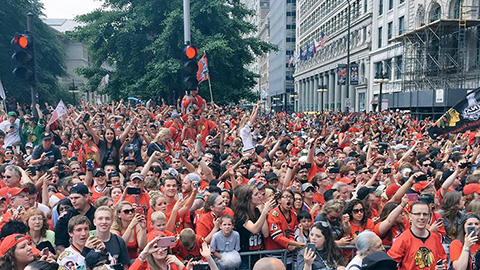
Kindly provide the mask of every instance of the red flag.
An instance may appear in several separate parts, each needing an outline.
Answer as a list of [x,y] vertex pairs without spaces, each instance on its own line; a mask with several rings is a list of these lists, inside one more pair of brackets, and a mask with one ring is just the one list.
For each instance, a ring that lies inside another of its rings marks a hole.
[[205,52],[204,54],[198,63],[198,67],[197,76],[198,84],[209,79],[208,61],[207,60]]

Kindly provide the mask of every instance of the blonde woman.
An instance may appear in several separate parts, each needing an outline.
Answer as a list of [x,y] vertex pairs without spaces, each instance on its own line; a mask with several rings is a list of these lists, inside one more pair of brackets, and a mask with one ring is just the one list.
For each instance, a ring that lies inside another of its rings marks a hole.
[[149,145],[147,149],[147,156],[151,156],[155,151],[158,151],[162,153],[168,153],[172,148],[172,147],[169,141],[171,140],[171,133],[169,129],[167,128],[161,128],[157,134],[155,138]]
[[145,246],[147,241],[146,232],[146,219],[143,213],[136,213],[136,210],[130,202],[122,201],[115,206],[115,215],[114,222],[110,231],[121,236],[127,245],[127,249],[129,254],[130,259],[134,259],[138,257],[138,253],[139,249],[142,250]]

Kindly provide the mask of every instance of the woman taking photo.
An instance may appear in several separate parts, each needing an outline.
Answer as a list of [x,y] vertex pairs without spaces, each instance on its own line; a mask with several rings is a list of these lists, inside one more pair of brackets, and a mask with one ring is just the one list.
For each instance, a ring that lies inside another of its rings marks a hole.
[[0,260],[0,269],[17,270],[23,270],[30,263],[35,260],[32,250],[31,241],[30,237],[20,234],[13,234],[6,237],[2,242],[0,246],[1,257]]
[[127,249],[129,254],[130,259],[134,259],[138,257],[138,249],[142,250],[145,247],[147,238],[146,237],[146,222],[145,217],[142,212],[142,214],[135,213],[135,209],[130,202],[122,201],[115,206],[115,218],[110,232],[120,235],[123,239],[127,245]]
[[[236,200],[234,205],[235,215],[234,223],[235,229],[240,235],[240,252],[254,251],[264,249],[264,244],[263,239],[268,236],[269,230],[266,220],[268,214],[274,205],[274,199],[272,199],[263,204],[263,194],[255,186],[249,185],[241,185],[235,191],[235,196]],[[240,269],[251,269],[260,256],[251,256],[250,266],[247,260],[243,260]]]
[[99,150],[97,146],[95,144],[93,140],[93,136],[88,132],[86,132],[82,134],[82,145],[79,152],[78,161],[81,162],[83,168],[88,160],[92,160],[93,162],[93,167],[96,168],[100,166],[100,159]]
[[306,248],[302,251],[300,251],[297,257],[297,270],[322,270],[341,269],[345,269],[343,254],[334,241],[329,225],[326,221],[315,222],[309,237],[311,243],[315,245],[315,250]]
[[40,209],[36,208],[29,208],[26,212],[23,218],[24,223],[27,225],[28,229],[27,235],[30,236],[35,247],[39,250],[43,250],[44,248],[48,248],[51,253],[56,254],[54,246],[55,233],[49,229],[48,220],[45,215]]
[[[168,247],[158,247],[157,244],[161,237],[164,237],[165,235],[161,233],[161,234],[151,239],[135,261],[129,268],[129,270],[183,270],[192,269],[194,264],[199,264],[197,263],[189,262],[186,267],[175,255],[171,255],[171,253]],[[209,269],[214,270],[218,270],[216,264],[211,255],[210,247],[204,241],[199,253],[205,258],[208,263]]]
[[465,201],[463,198],[461,193],[456,191],[452,191],[447,193],[446,193],[442,201],[441,208],[438,212],[443,218],[443,224],[446,231],[446,236],[444,242],[446,244],[450,244],[457,234],[457,231],[460,226],[460,223],[464,215]]
[[[450,260],[452,263],[453,269],[456,270],[478,269],[476,265],[472,267],[472,258],[476,257],[476,253],[480,250],[480,243],[478,243],[478,235],[480,227],[480,218],[475,214],[469,213],[462,221],[458,229],[457,238],[451,243],[450,248]],[[477,266],[480,262],[476,262]]]
[[403,212],[404,208],[408,205],[409,200],[407,196],[403,196],[401,204],[390,202],[385,205],[380,215],[379,221],[375,226],[374,231],[382,240],[382,244],[390,246],[393,244],[393,240],[401,234],[405,229],[405,225],[406,221],[404,217]]

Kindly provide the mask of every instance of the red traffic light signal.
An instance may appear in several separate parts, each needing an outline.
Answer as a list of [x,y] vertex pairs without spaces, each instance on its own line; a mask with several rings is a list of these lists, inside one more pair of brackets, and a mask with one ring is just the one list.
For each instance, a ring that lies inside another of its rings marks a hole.
[[22,34],[16,34],[12,40],[12,42],[11,40],[12,45],[17,46],[22,49],[28,49],[31,44],[32,44],[30,36]]
[[198,54],[198,49],[194,46],[190,45],[186,45],[184,49],[184,57],[187,59],[195,59]]
[[13,74],[20,79],[28,81],[32,79],[35,71],[34,55],[33,44],[33,36],[26,34],[17,34],[13,38],[11,42],[13,46],[15,51],[12,56],[12,58],[14,65]]

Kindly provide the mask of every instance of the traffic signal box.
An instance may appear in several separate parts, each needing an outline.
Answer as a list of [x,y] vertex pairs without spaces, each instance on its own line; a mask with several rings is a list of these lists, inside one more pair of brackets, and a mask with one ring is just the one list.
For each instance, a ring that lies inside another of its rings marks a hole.
[[14,68],[12,72],[16,77],[22,80],[29,81],[33,79],[35,70],[34,61],[33,38],[31,35],[25,34],[16,34],[10,43],[13,45],[15,51],[12,58],[14,64]]
[[184,90],[189,92],[197,89],[198,85],[197,77],[198,65],[196,58],[198,54],[198,50],[195,46],[191,45],[185,45],[183,52],[183,60],[182,58],[183,66],[183,86]]

